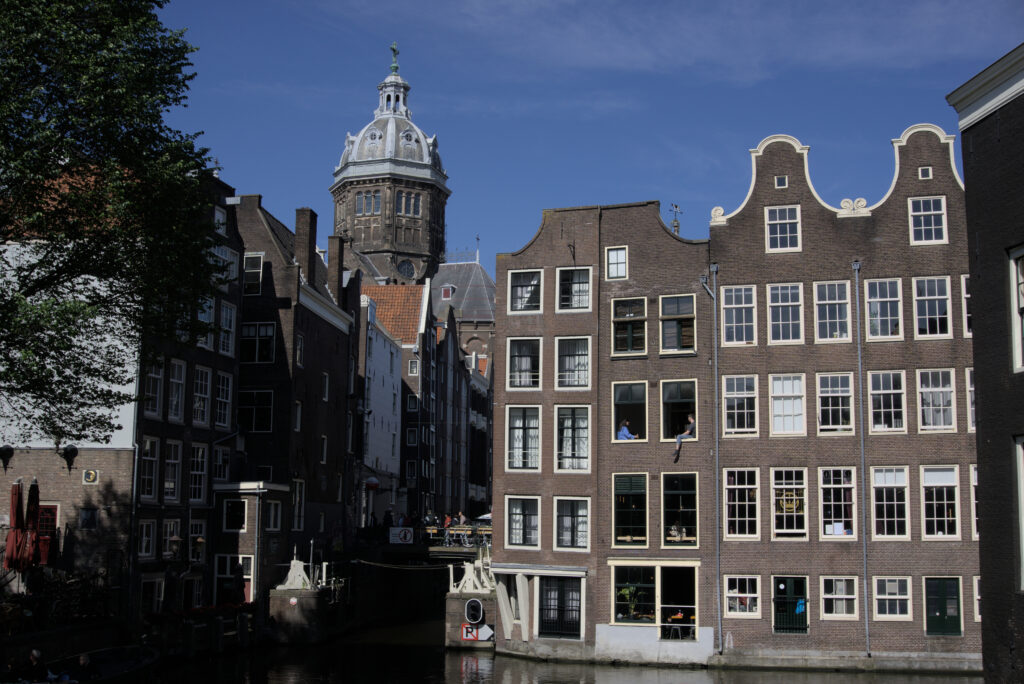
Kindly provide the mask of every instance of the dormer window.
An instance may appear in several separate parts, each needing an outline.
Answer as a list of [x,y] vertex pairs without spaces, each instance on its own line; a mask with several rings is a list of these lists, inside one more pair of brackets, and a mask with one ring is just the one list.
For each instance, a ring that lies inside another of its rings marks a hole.
[[451,285],[444,285],[441,289],[441,297],[442,301],[446,301],[451,300],[455,289],[455,287]]

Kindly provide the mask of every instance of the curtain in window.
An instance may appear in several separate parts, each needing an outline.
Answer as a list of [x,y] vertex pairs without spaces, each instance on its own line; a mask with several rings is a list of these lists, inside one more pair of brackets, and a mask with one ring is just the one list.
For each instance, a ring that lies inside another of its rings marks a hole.
[[511,409],[509,413],[509,468],[536,468],[538,464],[539,446],[539,413],[537,409]]
[[583,469],[586,465],[586,458],[588,451],[588,425],[586,409],[568,409],[559,409],[558,424],[560,468]]
[[559,385],[564,386],[575,387],[586,386],[589,381],[588,349],[589,339],[564,339],[559,341]]
[[534,368],[539,360],[535,351],[536,342],[513,342],[510,357],[510,367],[511,383],[513,387],[533,387],[539,379],[539,367]]

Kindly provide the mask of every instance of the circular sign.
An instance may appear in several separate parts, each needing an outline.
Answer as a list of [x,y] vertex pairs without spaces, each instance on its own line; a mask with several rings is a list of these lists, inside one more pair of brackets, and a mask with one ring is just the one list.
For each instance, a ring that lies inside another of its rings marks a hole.
[[480,600],[473,598],[475,599],[470,599],[466,602],[464,612],[466,619],[469,623],[476,624],[480,622],[483,618],[483,606]]
[[398,533],[398,538],[401,543],[411,543],[413,539],[413,530],[410,528],[401,528]]
[[289,603],[292,607],[293,606],[297,605],[298,601],[297,597],[292,597],[289,599]]

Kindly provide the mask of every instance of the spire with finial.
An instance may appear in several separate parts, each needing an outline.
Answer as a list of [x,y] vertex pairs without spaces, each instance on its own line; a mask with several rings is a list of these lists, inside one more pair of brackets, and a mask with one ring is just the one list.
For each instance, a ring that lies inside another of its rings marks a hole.
[[379,104],[375,112],[375,116],[392,115],[402,116],[408,118],[410,114],[407,104],[409,85],[399,74],[398,56],[399,52],[397,42],[393,42],[390,47],[392,54],[392,63],[390,67],[390,73],[383,82],[378,85],[379,95]]

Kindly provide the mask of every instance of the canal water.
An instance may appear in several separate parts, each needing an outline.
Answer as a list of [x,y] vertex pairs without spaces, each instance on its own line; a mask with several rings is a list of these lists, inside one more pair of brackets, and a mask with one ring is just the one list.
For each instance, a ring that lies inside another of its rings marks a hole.
[[326,645],[294,648],[274,647],[194,661],[180,666],[164,666],[153,677],[147,677],[145,684],[311,684],[316,683],[451,684],[982,684],[982,677],[874,675],[819,672],[714,671],[632,666],[591,665],[541,662],[480,652],[447,650],[435,645],[439,633],[437,624],[380,629],[347,637]]

